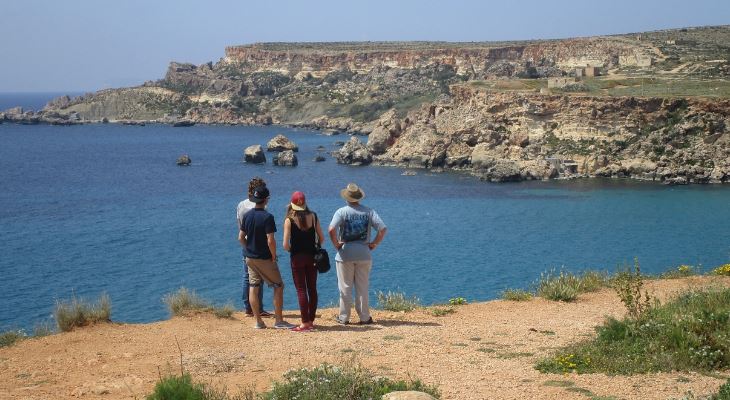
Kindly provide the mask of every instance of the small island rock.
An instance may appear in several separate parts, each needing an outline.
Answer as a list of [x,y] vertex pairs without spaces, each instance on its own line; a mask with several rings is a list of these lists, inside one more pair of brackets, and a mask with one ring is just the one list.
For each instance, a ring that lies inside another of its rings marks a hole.
[[291,166],[293,167],[298,165],[298,161],[297,157],[292,150],[286,150],[277,154],[273,159],[273,164],[279,166]]
[[176,160],[177,165],[182,166],[189,166],[191,163],[192,162],[190,158],[187,154],[183,154]]
[[298,146],[292,141],[283,135],[279,134],[270,140],[267,145],[267,151],[272,152],[281,152],[289,150],[294,152],[298,152]]
[[261,145],[253,145],[248,147],[244,151],[244,162],[248,163],[259,164],[265,163],[266,159],[265,154]]

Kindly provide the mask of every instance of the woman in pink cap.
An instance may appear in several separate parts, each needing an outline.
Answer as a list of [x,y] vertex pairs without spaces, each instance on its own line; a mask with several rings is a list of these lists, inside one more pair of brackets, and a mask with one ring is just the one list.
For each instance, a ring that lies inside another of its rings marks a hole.
[[314,329],[314,322],[318,300],[316,284],[318,271],[314,264],[314,256],[317,249],[323,243],[323,233],[316,214],[307,208],[304,192],[297,191],[292,194],[290,203],[287,208],[287,214],[284,222],[283,241],[284,249],[291,253],[291,265],[294,284],[297,291],[302,323],[292,330],[299,332],[306,332]]

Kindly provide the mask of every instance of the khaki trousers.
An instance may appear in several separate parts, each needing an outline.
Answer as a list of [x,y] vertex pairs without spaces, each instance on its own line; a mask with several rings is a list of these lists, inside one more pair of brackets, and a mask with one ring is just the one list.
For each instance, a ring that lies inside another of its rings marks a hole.
[[369,276],[372,264],[371,260],[366,261],[354,261],[348,262],[336,261],[336,269],[338,281],[338,286],[340,298],[339,303],[339,320],[349,322],[351,310],[353,303],[353,287],[355,291],[355,309],[359,317],[360,321],[368,321],[370,318],[368,289],[369,291]]

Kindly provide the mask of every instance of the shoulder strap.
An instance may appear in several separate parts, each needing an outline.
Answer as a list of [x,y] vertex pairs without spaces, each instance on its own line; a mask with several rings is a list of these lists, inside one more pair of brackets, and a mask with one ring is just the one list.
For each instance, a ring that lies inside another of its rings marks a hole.
[[318,215],[314,212],[312,212],[312,213],[314,217],[314,223],[313,227],[315,231],[315,238],[318,238],[318,240],[315,240],[315,244],[317,248],[320,248],[323,241],[323,238],[319,237],[317,229],[318,219]]

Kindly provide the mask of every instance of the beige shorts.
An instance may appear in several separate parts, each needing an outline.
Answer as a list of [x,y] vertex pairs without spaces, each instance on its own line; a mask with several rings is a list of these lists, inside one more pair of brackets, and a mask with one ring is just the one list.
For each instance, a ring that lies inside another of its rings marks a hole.
[[283,287],[283,281],[278,266],[278,264],[270,259],[258,259],[246,258],[246,263],[248,267],[249,277],[249,285],[255,287],[259,287],[262,281],[266,282],[271,287]]

